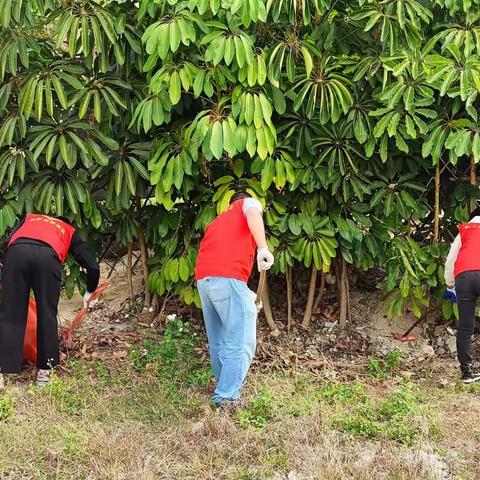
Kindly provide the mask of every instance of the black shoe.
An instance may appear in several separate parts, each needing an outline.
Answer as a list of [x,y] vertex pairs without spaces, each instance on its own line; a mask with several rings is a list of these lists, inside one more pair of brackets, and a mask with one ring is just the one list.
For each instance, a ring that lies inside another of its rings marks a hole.
[[240,407],[241,409],[241,402],[238,400],[231,400],[223,399],[222,401],[216,404],[215,405],[217,413],[232,414],[236,412]]
[[474,373],[471,366],[464,366],[466,367],[461,367],[462,375],[462,380],[464,384],[470,384],[475,382],[480,381],[480,374],[476,373]]

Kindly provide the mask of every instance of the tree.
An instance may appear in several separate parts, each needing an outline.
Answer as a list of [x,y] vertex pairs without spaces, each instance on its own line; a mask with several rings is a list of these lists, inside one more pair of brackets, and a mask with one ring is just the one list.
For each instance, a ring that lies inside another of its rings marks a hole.
[[[389,313],[394,317],[409,309],[420,316],[431,298],[438,298],[442,287],[442,257],[454,223],[464,220],[472,199],[477,199],[476,165],[480,157],[480,141],[477,112],[480,83],[479,3],[405,0],[334,2],[327,0],[156,0],[100,2],[83,0],[0,0],[0,182],[1,188],[0,235],[28,210],[69,215],[97,239],[109,234],[125,246],[140,243],[148,292],[180,296],[185,302],[200,304],[192,279],[198,243],[206,224],[227,207],[235,190],[245,189],[263,201],[272,244],[277,250],[276,275],[286,275],[289,306],[292,299],[293,278],[301,268],[310,269],[310,292],[304,325],[308,325],[316,289],[318,271],[326,273],[336,264],[342,292],[348,291],[347,264],[364,270],[379,265],[388,273],[383,286],[390,301]],[[445,316],[453,315],[447,304],[442,305]],[[74,270],[71,285],[81,281]]]

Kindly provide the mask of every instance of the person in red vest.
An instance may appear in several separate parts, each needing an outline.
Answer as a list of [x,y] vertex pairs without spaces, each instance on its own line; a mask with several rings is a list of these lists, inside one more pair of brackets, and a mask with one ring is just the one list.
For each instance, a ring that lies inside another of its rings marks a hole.
[[240,391],[253,358],[256,346],[256,328],[257,308],[255,304],[255,294],[246,286],[254,264],[255,251],[259,270],[269,270],[273,264],[274,258],[267,246],[265,231],[262,215],[262,207],[259,201],[246,194],[242,193],[234,196],[228,210],[220,215],[207,226],[204,237],[201,242],[195,272],[208,340],[213,373],[216,380],[216,386],[212,400],[216,406],[227,407],[240,397]]
[[27,214],[25,218],[17,225],[7,240],[8,247],[2,274],[2,297],[0,321],[0,387],[3,387],[4,373],[16,373],[21,370],[23,362],[23,349],[30,291],[33,290],[37,306],[37,384],[42,387],[49,382],[51,369],[59,363],[59,349],[57,323],[57,311],[61,286],[62,266],[69,253],[87,271],[87,291],[84,297],[84,307],[88,306],[89,300],[98,285],[100,270],[95,258],[74,227],[63,217],[56,218],[38,214]]
[[469,223],[464,224],[459,226],[459,233],[451,246],[445,265],[445,281],[447,288],[444,298],[458,304],[459,319],[457,331],[457,354],[461,369],[462,381],[467,384],[475,382],[480,380],[480,374],[475,373],[473,369],[473,361],[471,353],[472,337],[474,333],[476,306],[477,299],[480,295],[480,208],[476,208],[471,214]]

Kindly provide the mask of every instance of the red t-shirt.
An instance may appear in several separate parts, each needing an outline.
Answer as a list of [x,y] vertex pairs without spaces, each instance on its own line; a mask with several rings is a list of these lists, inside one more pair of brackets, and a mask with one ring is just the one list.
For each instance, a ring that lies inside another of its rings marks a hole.
[[227,211],[221,214],[207,226],[204,237],[201,242],[195,272],[197,281],[209,276],[218,276],[232,278],[247,282],[253,267],[256,245],[243,211],[244,198],[232,203]]
[[68,254],[72,238],[75,232],[74,227],[58,219],[44,215],[32,214],[27,214],[23,224],[14,234],[9,242],[9,246],[13,244],[18,238],[27,238],[44,242],[52,247],[62,262],[64,262]]
[[480,270],[480,223],[470,223],[460,225],[459,229],[461,241],[461,245],[455,264],[454,275],[456,277],[465,271]]

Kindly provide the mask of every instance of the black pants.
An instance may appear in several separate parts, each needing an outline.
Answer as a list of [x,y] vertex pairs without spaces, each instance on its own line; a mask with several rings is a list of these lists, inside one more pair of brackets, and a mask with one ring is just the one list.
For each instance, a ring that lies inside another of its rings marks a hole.
[[457,331],[457,353],[459,362],[463,366],[470,365],[472,362],[471,350],[472,336],[474,332],[476,304],[477,299],[480,295],[480,271],[467,271],[456,277],[455,283],[458,303],[459,317],[459,321]]
[[8,249],[2,274],[2,302],[0,316],[0,372],[5,373],[15,373],[21,370],[23,362],[23,349],[30,291],[33,290],[37,306],[37,367],[45,370],[59,364],[59,349],[57,323],[57,311],[61,285],[62,265],[54,250],[47,245],[36,243],[24,243],[19,241]]

